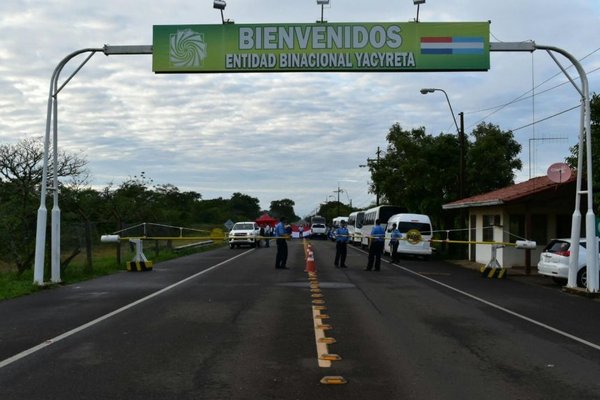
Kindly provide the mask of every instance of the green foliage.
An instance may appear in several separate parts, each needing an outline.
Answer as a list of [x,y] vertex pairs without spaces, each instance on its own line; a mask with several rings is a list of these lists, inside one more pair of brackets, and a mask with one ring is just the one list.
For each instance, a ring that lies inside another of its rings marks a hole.
[[[371,191],[380,195],[383,203],[405,206],[410,212],[423,213],[431,216],[435,226],[444,227],[442,205],[456,200],[460,198],[460,144],[456,135],[442,134],[436,136],[428,135],[423,127],[406,131],[398,124],[394,124],[390,129],[387,136],[388,146],[384,156],[369,162],[372,180]],[[522,147],[513,139],[512,132],[503,132],[496,126],[489,124],[479,124],[471,134],[475,141],[465,143],[466,174],[465,197],[487,192],[513,183],[514,175],[513,170],[521,168],[521,162],[517,157]]]
[[[62,275],[63,284],[70,284],[102,276],[125,271],[125,265],[117,265],[114,255],[105,252],[96,256],[93,271],[89,271],[81,258],[76,260],[66,273]],[[11,271],[0,269],[0,300],[13,298],[29,294],[43,289],[38,286],[32,284],[33,280],[33,273],[30,269],[21,274]],[[223,246],[223,242],[215,242],[214,244],[203,247],[191,247],[184,250],[176,251],[165,246],[161,246],[159,254],[153,253],[154,246],[148,246],[148,251],[145,251],[146,256],[150,258],[155,263],[168,260],[179,257],[206,251]],[[130,258],[131,253],[126,256]]]
[[[40,195],[38,189],[42,181],[43,144],[41,138],[26,138],[13,145],[0,145],[0,205],[0,249],[0,259],[15,265],[20,275],[30,267],[34,257],[36,218]],[[87,163],[85,159],[76,155],[60,152],[57,156],[57,166],[50,171],[56,169],[58,177],[69,177],[76,179],[86,175],[85,167]]]
[[480,123],[472,133],[475,140],[469,147],[467,154],[467,182],[468,194],[473,195],[484,193],[513,184],[515,175],[513,170],[521,170],[522,162],[517,157],[521,149],[521,145],[515,141],[512,132],[501,131],[498,126],[490,124]]
[[259,199],[237,192],[232,195],[231,201],[230,199],[229,204],[230,213],[233,217],[232,220],[237,221],[252,221],[259,217],[260,212]]
[[28,271],[20,274],[13,272],[0,272],[0,300],[3,300],[17,297],[33,293],[40,290],[39,286],[33,284],[33,271]]
[[333,218],[340,216],[347,216],[354,210],[348,205],[336,201],[333,201],[322,204],[319,209],[318,214],[324,217],[329,225]]
[[284,217],[290,222],[294,222],[300,220],[300,217],[295,214],[294,209],[295,202],[293,200],[285,198],[287,199],[283,199],[271,202],[270,207],[269,214],[274,218],[278,219]]

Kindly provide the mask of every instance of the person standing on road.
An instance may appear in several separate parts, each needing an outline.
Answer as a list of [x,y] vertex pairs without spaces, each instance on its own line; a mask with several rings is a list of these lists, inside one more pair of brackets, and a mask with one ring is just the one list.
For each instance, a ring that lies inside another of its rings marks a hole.
[[380,221],[378,218],[375,222],[375,226],[373,227],[369,238],[370,242],[368,260],[368,264],[364,271],[369,271],[373,270],[378,271],[380,270],[381,259],[381,255],[383,251],[384,246],[385,232],[384,228],[380,226]]
[[402,236],[398,228],[396,223],[393,223],[391,231],[390,244],[390,252],[393,263],[399,261],[399,259],[397,251],[401,237]]
[[279,223],[275,227],[274,233],[276,238],[277,251],[276,256],[276,262],[275,269],[288,269],[286,265],[287,261],[288,252],[286,240],[286,236],[288,235],[285,223],[287,218],[281,217]]
[[347,268],[346,262],[347,250],[347,244],[349,240],[349,232],[346,226],[346,221],[342,219],[340,227],[337,228],[335,232],[336,242],[336,252],[334,264],[336,268]]
[[266,223],[264,231],[265,241],[265,246],[266,248],[270,247],[270,241],[269,237],[271,236],[271,227],[268,223],[267,225]]
[[265,232],[264,225],[260,225],[259,230],[259,237],[257,240],[257,248],[259,248],[261,247],[261,243],[264,238]]

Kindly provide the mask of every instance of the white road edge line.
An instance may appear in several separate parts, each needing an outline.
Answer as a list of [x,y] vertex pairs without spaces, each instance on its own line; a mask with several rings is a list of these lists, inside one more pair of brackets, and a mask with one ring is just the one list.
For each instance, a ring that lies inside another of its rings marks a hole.
[[28,356],[34,353],[60,341],[80,332],[103,321],[153,298],[158,296],[180,285],[211,271],[244,255],[254,250],[252,249],[221,262],[171,285],[168,286],[134,302],[120,308],[73,329],[53,338],[47,340],[33,347],[4,360],[0,362],[0,369]]
[[588,341],[540,322],[515,312],[493,303],[468,293],[431,278],[418,273],[409,269],[382,259],[382,260],[394,267],[404,270],[404,271],[437,284],[458,293],[494,308],[543,328],[573,340],[600,351],[600,345]]

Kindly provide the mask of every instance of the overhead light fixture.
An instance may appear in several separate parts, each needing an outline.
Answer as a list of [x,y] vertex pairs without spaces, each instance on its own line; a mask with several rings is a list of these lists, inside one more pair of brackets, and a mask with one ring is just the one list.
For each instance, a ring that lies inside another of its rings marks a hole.
[[321,5],[321,19],[316,21],[318,23],[325,23],[328,21],[324,21],[324,6],[330,4],[330,0],[316,0],[317,4],[317,5]]
[[419,90],[421,94],[425,95],[429,93],[433,93],[437,91],[444,93],[445,96],[452,116],[458,133],[460,134],[461,131],[458,125],[454,114],[453,109],[451,104],[447,93],[445,90],[437,88],[423,88]]
[[421,4],[425,4],[426,0],[413,0],[413,4],[417,6],[417,13],[416,17],[415,22],[419,22],[419,14],[420,6]]
[[213,3],[213,8],[216,9],[220,10],[223,24],[228,24],[233,23],[235,22],[229,19],[225,20],[224,17],[223,11],[226,7],[226,1],[224,0],[214,0]]

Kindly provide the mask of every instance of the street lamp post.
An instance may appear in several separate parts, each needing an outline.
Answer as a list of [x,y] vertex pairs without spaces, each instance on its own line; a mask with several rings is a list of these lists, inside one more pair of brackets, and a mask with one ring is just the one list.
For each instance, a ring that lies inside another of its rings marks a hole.
[[448,96],[445,90],[437,88],[424,88],[420,90],[423,95],[437,91],[443,92],[445,96],[458,134],[460,154],[459,167],[459,197],[464,199],[465,191],[465,146],[464,123],[464,113],[460,111],[459,115],[461,123],[459,128],[455,115]]

